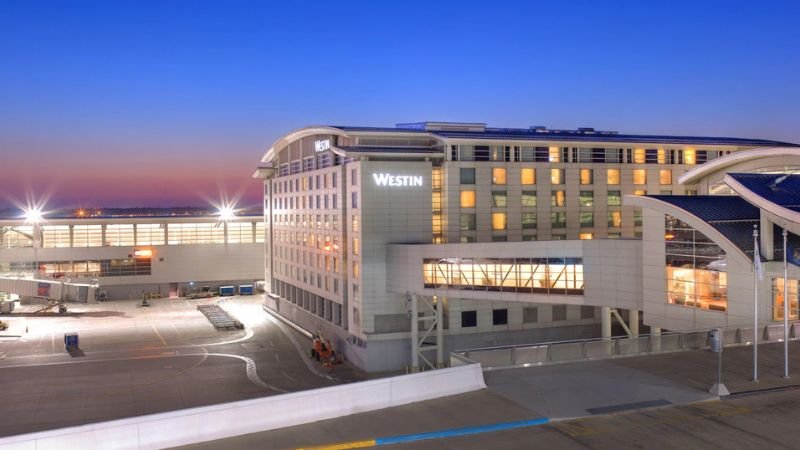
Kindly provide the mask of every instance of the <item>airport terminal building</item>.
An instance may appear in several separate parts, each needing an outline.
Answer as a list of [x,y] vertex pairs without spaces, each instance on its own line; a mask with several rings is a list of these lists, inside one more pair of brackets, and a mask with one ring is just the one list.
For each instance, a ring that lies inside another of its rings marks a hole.
[[[415,353],[431,350],[426,360],[442,363],[441,354],[453,349],[610,335],[612,315],[627,320],[630,331],[637,332],[639,321],[656,328],[688,329],[719,322],[730,323],[735,302],[721,300],[721,283],[737,283],[725,273],[692,272],[697,277],[683,287],[717,283],[716,293],[694,303],[667,296],[667,277],[686,274],[687,262],[665,257],[665,227],[708,231],[695,220],[664,206],[681,204],[681,200],[733,194],[722,173],[729,170],[779,172],[800,166],[795,144],[753,139],[622,134],[585,128],[574,130],[492,128],[480,123],[423,122],[385,128],[325,126],[304,127],[282,137],[268,150],[254,176],[264,179],[265,276],[268,307],[305,328],[330,334],[349,360],[369,371],[398,369],[419,363]],[[727,260],[728,266],[745,271],[745,261]],[[770,151],[769,161],[752,157]],[[719,168],[698,175],[703,167]],[[671,260],[676,270],[665,272]],[[732,166],[719,161],[738,161]]]
[[64,300],[84,302],[99,300],[140,299],[144,296],[159,297],[184,296],[206,285],[215,290],[222,285],[252,284],[263,277],[263,253],[264,229],[261,216],[242,216],[223,221],[217,216],[200,216],[131,217],[117,218],[48,218],[32,223],[22,218],[0,220],[0,292],[20,296],[36,296],[36,292],[28,292],[27,283],[14,280],[36,280],[47,287],[48,296],[52,297],[62,289],[61,282],[79,286],[77,290],[64,290]]

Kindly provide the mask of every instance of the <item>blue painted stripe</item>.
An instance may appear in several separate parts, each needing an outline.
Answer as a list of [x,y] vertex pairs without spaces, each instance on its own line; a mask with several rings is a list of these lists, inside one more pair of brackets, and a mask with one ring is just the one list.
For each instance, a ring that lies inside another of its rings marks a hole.
[[376,445],[386,445],[399,443],[441,438],[469,435],[490,432],[506,430],[545,424],[549,422],[549,418],[539,418],[521,421],[500,423],[488,425],[476,426],[437,431],[424,433],[393,436],[375,439]]

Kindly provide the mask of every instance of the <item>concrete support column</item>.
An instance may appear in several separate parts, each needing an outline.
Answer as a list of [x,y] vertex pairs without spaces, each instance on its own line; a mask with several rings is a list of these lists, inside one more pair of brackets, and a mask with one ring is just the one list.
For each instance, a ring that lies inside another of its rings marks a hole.
[[652,351],[661,351],[661,327],[651,327],[650,331],[651,339],[651,345]]
[[419,367],[418,342],[419,338],[419,326],[418,311],[417,298],[415,294],[410,294],[411,326],[411,337],[410,341],[411,347],[411,368],[412,372],[419,372]]
[[601,336],[603,339],[607,339],[611,338],[611,307],[601,307]]
[[639,310],[631,309],[629,312],[629,328],[631,332],[631,337],[639,337]]
[[440,368],[445,367],[444,352],[444,339],[443,335],[444,325],[443,317],[444,303],[442,297],[437,297],[436,306],[436,321],[437,357],[437,367]]
[[761,254],[768,260],[774,260],[774,247],[773,243],[774,235],[773,225],[766,216],[766,214],[762,210],[760,217],[759,231],[760,249]]

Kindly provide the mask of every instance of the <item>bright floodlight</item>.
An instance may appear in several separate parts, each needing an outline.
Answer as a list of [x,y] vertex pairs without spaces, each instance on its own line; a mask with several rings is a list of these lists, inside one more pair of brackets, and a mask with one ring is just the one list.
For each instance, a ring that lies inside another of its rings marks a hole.
[[37,223],[43,221],[43,215],[41,207],[32,207],[25,210],[24,213],[26,222],[31,223]]
[[222,206],[224,207],[220,207],[218,212],[221,221],[227,221],[231,220],[235,218],[235,212],[233,208],[229,206]]

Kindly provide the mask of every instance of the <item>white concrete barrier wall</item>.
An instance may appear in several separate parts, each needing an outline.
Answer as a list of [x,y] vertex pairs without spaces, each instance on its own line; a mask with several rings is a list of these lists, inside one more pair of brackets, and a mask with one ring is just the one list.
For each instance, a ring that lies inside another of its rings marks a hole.
[[15,436],[0,438],[0,449],[16,450],[133,449],[153,449],[183,445],[298,425],[468,392],[486,388],[479,363],[444,369],[262,398],[188,409]]

